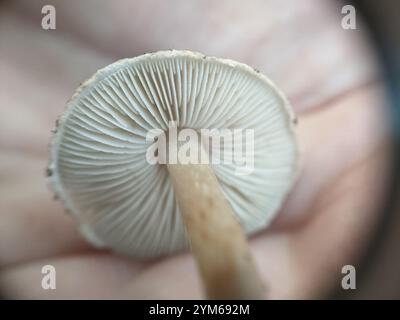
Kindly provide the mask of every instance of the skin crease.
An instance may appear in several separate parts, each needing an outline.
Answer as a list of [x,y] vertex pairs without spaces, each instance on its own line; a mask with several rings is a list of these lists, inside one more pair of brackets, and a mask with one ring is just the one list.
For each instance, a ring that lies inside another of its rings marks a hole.
[[[318,298],[333,288],[340,288],[342,265],[356,264],[379,218],[379,209],[387,180],[389,152],[389,140],[385,98],[378,70],[363,33],[362,22],[358,19],[358,30],[343,30],[340,24],[340,8],[323,1],[251,1],[245,7],[242,1],[95,1],[52,1],[57,11],[57,30],[43,31],[40,26],[42,6],[50,1],[17,1],[0,3],[0,293],[8,298],[169,298],[203,298],[201,285],[192,256],[187,252],[153,261],[135,261],[92,248],[79,236],[74,220],[64,213],[62,205],[54,200],[46,185],[44,173],[47,162],[47,148],[55,120],[64,109],[65,103],[82,81],[88,78],[98,69],[122,57],[131,57],[145,52],[171,48],[199,51],[209,55],[234,59],[249,64],[267,75],[286,93],[298,116],[298,136],[302,154],[298,180],[273,225],[251,238],[250,247],[267,289],[266,298]],[[41,267],[47,264],[54,265],[57,271],[57,290],[41,289]]]

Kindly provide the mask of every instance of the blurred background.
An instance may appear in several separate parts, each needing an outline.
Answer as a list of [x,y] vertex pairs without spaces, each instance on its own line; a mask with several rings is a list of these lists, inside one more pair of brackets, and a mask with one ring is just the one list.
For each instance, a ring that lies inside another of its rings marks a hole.
[[[268,290],[266,298],[276,299],[325,298],[400,298],[399,254],[400,222],[397,205],[399,104],[400,4],[394,0],[377,2],[369,1],[288,0],[214,1],[157,0],[115,1],[39,1],[0,1],[0,296],[13,299],[147,298],[180,299],[204,298],[192,256],[186,252],[153,261],[135,261],[104,251],[92,249],[78,234],[75,221],[67,215],[47,187],[45,173],[48,155],[48,145],[56,120],[77,87],[99,69],[119,59],[159,50],[184,49],[201,52],[207,55],[233,59],[250,65],[268,76],[286,93],[298,117],[298,134],[301,153],[300,177],[273,225],[250,239],[251,249]],[[43,268],[47,265],[55,266],[57,287],[49,290],[42,288]],[[356,289],[343,289],[344,267],[351,265],[356,272]],[[51,12],[43,9],[47,4],[55,8],[55,25],[50,28],[46,16]]]

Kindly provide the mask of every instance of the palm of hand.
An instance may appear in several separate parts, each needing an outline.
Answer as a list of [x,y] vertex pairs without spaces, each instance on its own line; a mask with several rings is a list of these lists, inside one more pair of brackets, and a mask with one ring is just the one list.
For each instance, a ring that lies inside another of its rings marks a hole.
[[[132,8],[130,3],[122,1],[112,8],[110,4],[96,4],[96,14],[91,13],[90,0],[70,6],[77,9],[71,12],[64,3],[56,2],[58,25],[56,31],[42,31],[38,17],[42,3],[25,3],[9,7],[4,4],[0,16],[0,47],[1,86],[0,109],[0,287],[8,298],[202,298],[201,286],[190,252],[150,262],[134,261],[92,248],[82,240],[71,217],[64,215],[62,205],[54,201],[45,181],[44,172],[47,162],[47,146],[55,120],[63,109],[63,105],[78,85],[77,80],[88,78],[94,71],[118,58],[171,47],[202,51],[210,55],[232,58],[254,66],[270,76],[288,95],[299,117],[299,140],[302,151],[302,160],[299,179],[274,226],[250,239],[251,247],[271,298],[290,298],[314,296],[326,288],[327,281],[340,277],[341,265],[353,263],[376,219],[376,210],[385,176],[385,133],[384,104],[375,66],[358,35],[342,29],[336,14],[338,7],[327,8],[319,1],[293,2],[289,14],[272,2],[244,8],[222,2],[181,4],[175,9],[169,4],[153,1],[155,5],[142,1]],[[48,264],[54,265],[57,271],[57,290],[43,290],[41,286],[41,267]]]

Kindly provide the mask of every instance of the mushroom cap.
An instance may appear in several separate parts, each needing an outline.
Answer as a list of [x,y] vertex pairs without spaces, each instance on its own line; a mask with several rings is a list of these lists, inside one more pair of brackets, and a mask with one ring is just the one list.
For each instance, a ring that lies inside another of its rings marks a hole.
[[67,104],[67,109],[61,117],[51,143],[49,170],[52,189],[65,206],[78,220],[81,232],[87,240],[96,246],[110,248],[117,252],[138,258],[155,257],[187,248],[189,243],[167,168],[161,164],[151,165],[146,160],[146,151],[150,143],[145,139],[148,131],[156,128],[167,129],[169,121],[175,121],[179,128],[254,129],[254,169],[250,174],[236,175],[236,165],[223,163],[212,166],[225,195],[246,233],[253,233],[267,226],[280,208],[295,179],[298,154],[294,128],[295,117],[286,98],[268,78],[247,65],[230,60],[211,57],[188,51],[169,50],[146,54],[134,58],[120,60],[100,70],[79,88]]

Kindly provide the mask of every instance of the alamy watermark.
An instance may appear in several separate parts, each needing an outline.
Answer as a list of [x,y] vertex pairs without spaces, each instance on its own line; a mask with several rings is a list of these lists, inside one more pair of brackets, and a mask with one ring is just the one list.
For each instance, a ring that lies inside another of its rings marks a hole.
[[54,266],[52,265],[44,265],[41,270],[42,275],[43,275],[41,283],[42,289],[47,290],[55,290],[56,288],[56,270]]
[[352,5],[346,5],[342,7],[341,12],[344,15],[341,21],[341,25],[343,29],[348,30],[353,30],[357,29],[356,20],[356,10],[354,6]]
[[41,12],[43,16],[41,22],[42,29],[47,30],[55,30],[56,28],[56,10],[54,6],[52,5],[44,5],[41,10]]
[[228,164],[234,166],[236,175],[247,175],[252,173],[254,169],[254,129],[228,129],[206,128],[202,129],[178,128],[176,122],[170,121],[167,131],[160,129],[153,129],[147,132],[146,137],[146,141],[151,143],[146,152],[146,159],[148,163],[152,165],[159,164]]
[[346,276],[343,276],[341,283],[342,288],[345,290],[355,290],[356,288],[356,270],[354,266],[352,265],[343,265],[341,272]]

